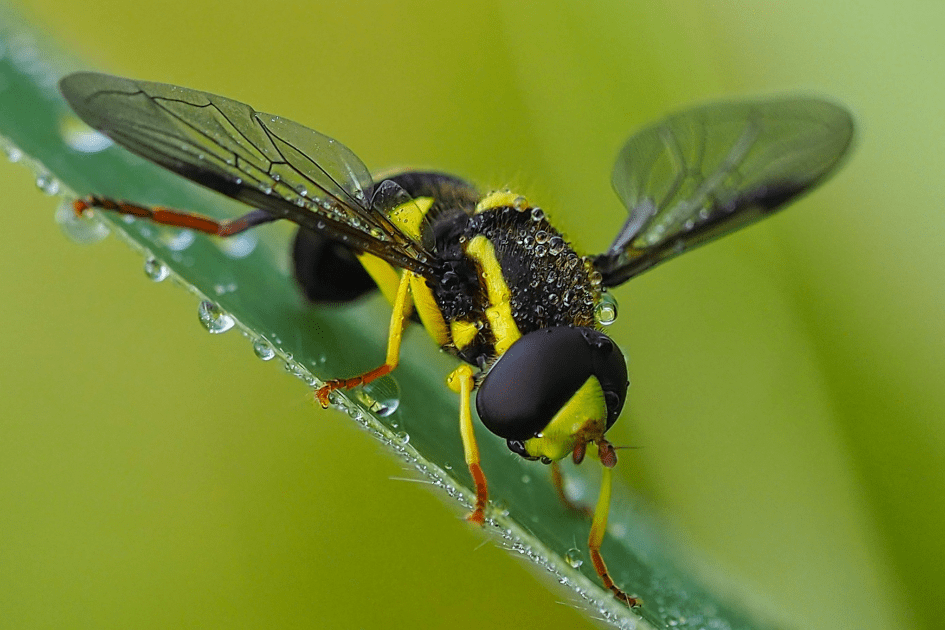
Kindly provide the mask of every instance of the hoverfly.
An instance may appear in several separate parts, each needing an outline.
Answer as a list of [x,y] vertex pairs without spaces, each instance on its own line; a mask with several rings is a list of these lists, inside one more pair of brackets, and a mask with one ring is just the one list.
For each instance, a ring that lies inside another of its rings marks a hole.
[[[603,465],[602,486],[587,542],[593,565],[603,584],[630,607],[640,602],[613,583],[600,552],[608,516],[615,449],[605,436],[623,409],[629,381],[622,351],[598,328],[594,313],[605,291],[683,252],[766,217],[819,184],[835,171],[851,145],[854,124],[847,110],[819,99],[791,98],[713,104],[678,113],[633,135],[619,152],[611,180],[629,215],[608,249],[597,256],[579,256],[539,208],[507,190],[484,195],[461,178],[436,172],[404,171],[375,179],[350,149],[323,134],[233,100],[171,85],[129,80],[96,73],[76,73],[61,80],[60,91],[81,119],[133,152],[184,177],[248,205],[252,210],[239,218],[221,221],[181,211],[91,196],[74,201],[76,214],[97,208],[226,237],[281,218],[299,225],[294,247],[296,276],[308,298],[331,301],[351,299],[378,285],[393,306],[385,363],[365,374],[326,382],[315,393],[325,408],[332,390],[358,387],[397,368],[402,331],[414,312],[436,343],[462,361],[446,381],[460,396],[460,428],[465,457],[477,493],[470,521],[483,525],[489,495],[475,439],[470,400],[475,390],[479,420],[520,456],[553,465],[569,455],[578,464],[589,454]],[[559,470],[552,476],[561,491]]]

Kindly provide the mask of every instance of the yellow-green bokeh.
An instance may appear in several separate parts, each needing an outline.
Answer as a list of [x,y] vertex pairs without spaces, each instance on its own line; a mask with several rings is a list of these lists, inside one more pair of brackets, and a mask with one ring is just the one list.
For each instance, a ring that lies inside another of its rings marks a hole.
[[[224,93],[341,138],[371,166],[424,165],[450,170],[487,185],[514,185],[538,200],[582,246],[601,249],[620,222],[619,205],[608,189],[609,166],[622,140],[634,127],[698,100],[788,90],[828,94],[852,108],[860,124],[859,147],[841,176],[782,216],[658,269],[617,292],[622,314],[615,335],[630,357],[632,390],[616,441],[644,447],[622,454],[624,479],[673,527],[687,558],[699,559],[699,572],[787,624],[803,626],[941,626],[945,518],[944,263],[945,84],[939,81],[945,5],[820,2],[313,3],[34,1],[23,3],[47,33],[103,71]],[[397,480],[401,466],[344,417],[314,409],[303,384],[253,357],[248,342],[235,336],[209,337],[196,323],[196,302],[179,289],[145,282],[139,258],[113,239],[84,249],[65,241],[51,220],[54,202],[35,191],[24,168],[0,163],[4,208],[0,242],[0,626],[250,626],[539,627],[589,624],[510,557],[493,547],[420,485]]]

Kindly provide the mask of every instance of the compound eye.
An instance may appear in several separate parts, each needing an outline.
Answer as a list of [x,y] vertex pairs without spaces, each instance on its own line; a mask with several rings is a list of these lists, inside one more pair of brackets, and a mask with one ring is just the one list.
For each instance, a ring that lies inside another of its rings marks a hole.
[[593,376],[597,377],[603,388],[608,408],[607,427],[615,421],[623,405],[628,385],[625,362],[620,351],[608,337],[590,328],[560,326],[536,330],[527,334],[514,343],[494,365],[481,384],[476,399],[478,413],[484,425],[494,434],[512,441],[525,441],[540,433],[581,387]]
[[590,349],[594,366],[593,373],[600,383],[604,396],[608,412],[608,417],[606,426],[607,430],[615,423],[624,405],[629,384],[625,359],[621,351],[609,337],[599,331],[588,328],[581,328],[582,333]]
[[513,452],[521,456],[527,460],[537,460],[538,458],[529,454],[523,441],[519,440],[508,440],[507,443],[508,448]]

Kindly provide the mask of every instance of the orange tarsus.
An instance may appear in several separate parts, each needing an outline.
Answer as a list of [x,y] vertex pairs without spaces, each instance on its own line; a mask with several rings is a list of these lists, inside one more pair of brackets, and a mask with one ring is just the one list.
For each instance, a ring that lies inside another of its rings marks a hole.
[[563,505],[569,510],[589,517],[593,517],[593,510],[588,506],[572,501],[565,492],[563,478],[559,462],[553,462],[551,465],[551,474],[553,485]]
[[330,403],[329,396],[333,391],[340,389],[351,389],[358,386],[367,384],[391,372],[392,368],[389,364],[384,364],[364,374],[348,379],[335,379],[327,381],[315,391],[315,396],[323,408],[328,408]]
[[487,483],[483,471],[478,463],[473,463],[468,466],[472,476],[476,487],[476,505],[474,510],[466,518],[467,521],[483,526],[485,519],[484,512],[488,496]]
[[611,578],[604,563],[602,556],[598,550],[591,548],[590,554],[595,570],[601,579],[605,587],[611,590],[616,598],[630,607],[637,607],[642,605],[642,600],[628,595],[624,591],[617,587]]

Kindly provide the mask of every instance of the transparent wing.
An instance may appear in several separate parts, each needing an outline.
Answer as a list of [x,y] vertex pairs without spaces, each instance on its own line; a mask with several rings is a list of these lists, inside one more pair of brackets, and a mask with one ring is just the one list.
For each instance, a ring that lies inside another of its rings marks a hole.
[[615,286],[669,258],[763,218],[821,182],[837,168],[852,142],[854,126],[852,117],[844,108],[816,99],[789,99],[766,101],[713,104],[676,114],[632,136],[621,150],[613,170],[612,185],[630,214],[610,248],[594,260],[607,286]]
[[[397,228],[387,213],[393,208],[375,203],[373,181],[367,168],[348,148],[333,139],[284,118],[255,111],[252,107],[227,98],[166,84],[135,81],[98,73],[76,73],[61,80],[59,89],[80,118],[131,151],[193,181],[272,214],[337,239],[354,248],[370,252],[394,264],[428,276],[434,273],[428,256],[419,243]],[[409,203],[409,197],[386,194],[385,202]]]

